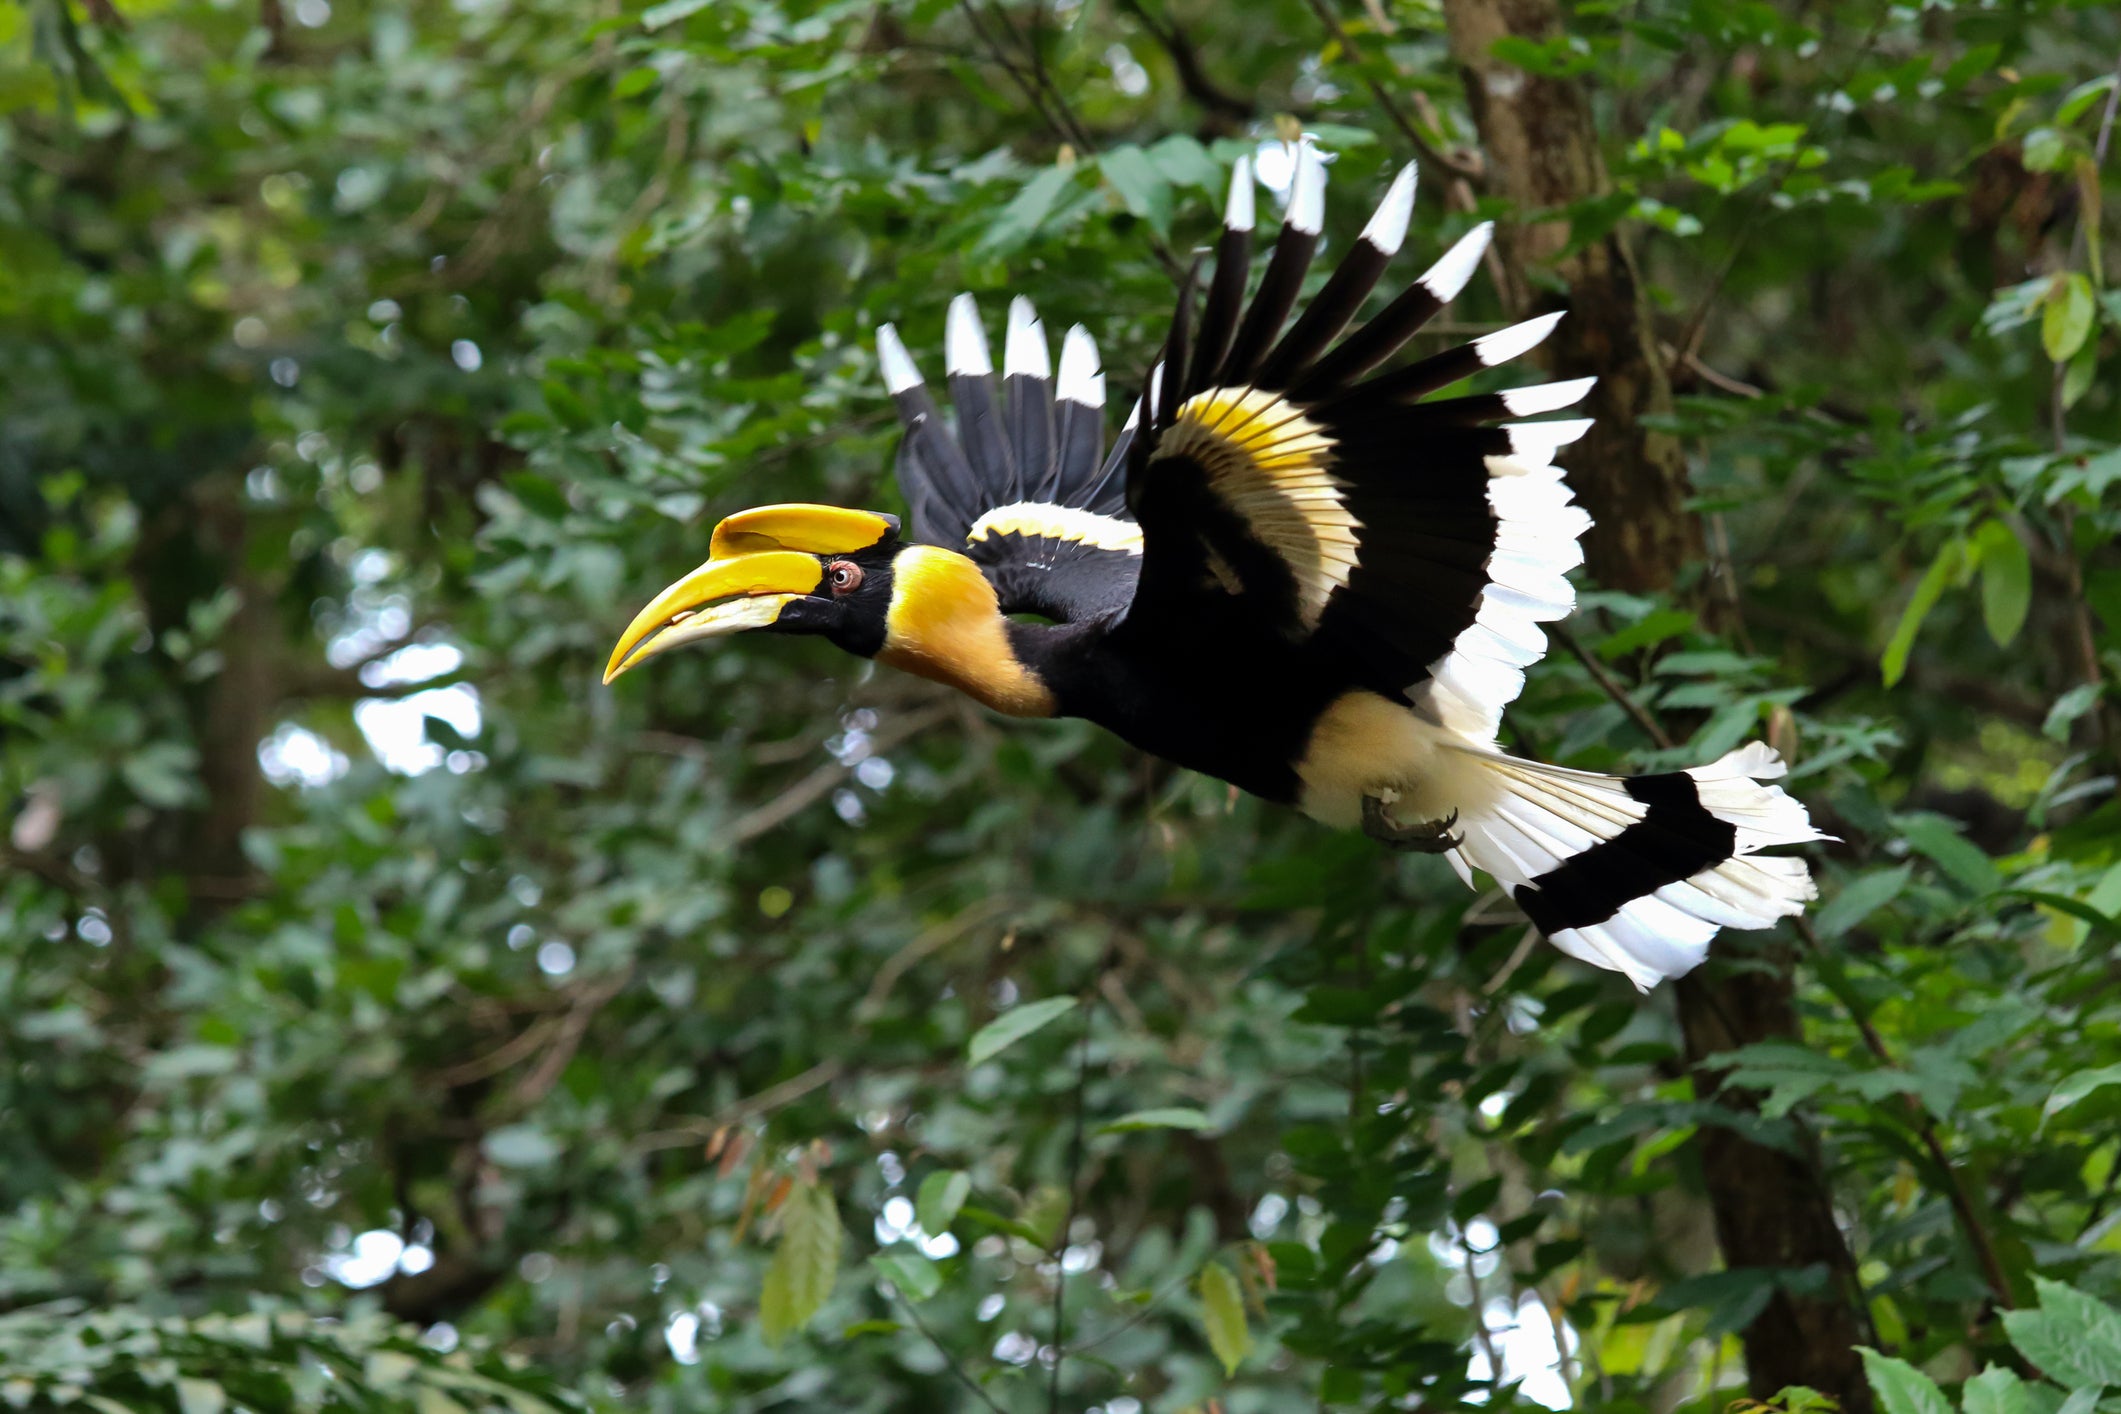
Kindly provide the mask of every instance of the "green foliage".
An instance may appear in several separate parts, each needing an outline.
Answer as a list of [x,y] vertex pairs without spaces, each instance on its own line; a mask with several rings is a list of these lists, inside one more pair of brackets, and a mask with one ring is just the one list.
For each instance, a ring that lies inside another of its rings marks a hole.
[[[766,1268],[759,1300],[761,1330],[769,1344],[777,1344],[809,1323],[829,1298],[837,1276],[842,1240],[842,1227],[830,1194],[811,1181],[798,1182],[788,1193],[779,1215],[781,1230],[772,1260]],[[933,1292],[925,1280],[908,1281],[917,1298]],[[895,1274],[912,1266],[903,1258],[889,1270]]]
[[[2037,1411],[2059,1410],[2082,1414],[2099,1407],[2107,1388],[2121,1383],[2121,1310],[2061,1283],[2035,1277],[2039,1308],[2003,1312],[2003,1324],[2019,1355],[2043,1378],[2028,1382],[2007,1366],[1991,1365],[1964,1381],[1959,1408],[1965,1414],[2033,1414]],[[1905,1361],[1867,1349],[1862,1352],[1867,1376],[1885,1414],[1950,1414],[1954,1406],[1932,1376]]]
[[1237,1278],[1219,1262],[1211,1262],[1202,1269],[1199,1284],[1203,1328],[1210,1347],[1227,1375],[1234,1375],[1253,1347],[1245,1312],[1243,1293]]
[[581,1406],[569,1393],[489,1351],[443,1350],[417,1332],[369,1313],[349,1320],[323,1320],[270,1302],[235,1315],[211,1314],[188,1319],[126,1311],[87,1311],[69,1301],[0,1315],[0,1399],[21,1410],[167,1411],[171,1414],[217,1414],[237,1407],[263,1411],[404,1411],[408,1414],[492,1411],[496,1414],[550,1414]]
[[[1417,134],[1445,154],[1479,142],[1436,6],[1310,4],[1018,5],[986,33],[939,0],[244,2],[0,6],[0,1399],[34,1408],[568,1408],[1027,1412],[1062,1407],[1153,1411],[1578,1406],[1712,1414],[1746,1388],[1735,1336],[1781,1301],[1839,1289],[1861,1306],[1882,1406],[2079,1414],[2101,1401],[2121,1276],[2120,704],[2121,292],[2112,287],[2112,7],[1584,2],[1508,61],[1584,88],[1611,184],[1551,216],[1527,287],[1558,302],[1565,262],[1628,241],[1678,396],[1652,430],[1686,455],[1709,555],[1671,594],[1586,586],[1574,641],[1532,672],[1509,741],[1585,769],[1675,769],[1767,733],[1826,829],[1812,934],[1727,935],[1715,976],[1796,976],[1791,1036],[1694,1063],[1671,1000],[1565,960],[1434,859],[1401,859],[1146,762],[1073,722],[999,724],[921,684],[792,640],[736,641],[600,687],[612,636],[732,509],[786,499],[899,508],[870,330],[895,319],[934,376],[947,296],[1033,294],[1050,329],[1089,324],[1124,405],[1163,332],[1174,262],[1213,238],[1223,175],[1288,117],[1334,152],[1328,235],[1343,248]],[[1822,1167],[1854,1272],[1725,1266],[1703,1153],[1733,1134]],[[1401,277],[1480,219],[1528,219],[1429,160]],[[1417,352],[1517,317],[1483,275]],[[989,41],[1036,44],[1065,116],[991,57]]]

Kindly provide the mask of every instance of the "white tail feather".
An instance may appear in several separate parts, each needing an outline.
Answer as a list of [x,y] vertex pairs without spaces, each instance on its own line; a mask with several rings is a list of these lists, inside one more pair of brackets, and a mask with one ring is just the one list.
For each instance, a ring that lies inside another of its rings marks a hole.
[[[1642,990],[1699,965],[1714,934],[1722,927],[1761,928],[1800,911],[1817,891],[1803,859],[1756,856],[1761,848],[1828,838],[1812,826],[1803,804],[1768,782],[1786,770],[1774,751],[1756,742],[1685,773],[1694,800],[1666,804],[1660,792],[1645,801],[1623,778],[1529,762],[1470,742],[1440,753],[1446,789],[1461,805],[1457,828],[1464,841],[1451,860],[1463,877],[1475,868],[1492,875],[1533,917],[1563,920],[1548,937],[1569,955],[1623,973]],[[1636,827],[1647,849],[1701,847],[1700,831],[1685,828],[1693,805],[1731,829],[1730,853],[1691,874],[1626,898],[1598,900],[1601,892],[1624,887],[1632,867],[1653,871],[1661,861],[1655,853],[1605,858],[1602,868],[1560,873],[1572,860]],[[1678,811],[1676,838],[1645,839],[1673,820],[1665,811]],[[1686,796],[1685,782],[1661,777],[1664,792]]]

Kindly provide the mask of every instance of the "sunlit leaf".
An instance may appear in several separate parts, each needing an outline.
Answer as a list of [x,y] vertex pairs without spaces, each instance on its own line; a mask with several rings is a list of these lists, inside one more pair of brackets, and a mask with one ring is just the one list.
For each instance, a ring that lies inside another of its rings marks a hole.
[[1222,1365],[1226,1375],[1233,1375],[1253,1346],[1247,1322],[1241,1286],[1236,1277],[1219,1262],[1211,1262],[1202,1269],[1199,1282],[1203,1327],[1211,1349]]
[[1132,1112],[1101,1125],[1098,1132],[1107,1134],[1124,1133],[1150,1129],[1176,1129],[1199,1130],[1209,1128],[1208,1116],[1198,1109],[1185,1107],[1171,1107]]
[[1940,599],[1945,589],[1966,564],[1967,548],[1964,540],[1954,536],[1939,550],[1916,587],[1889,640],[1881,661],[1883,679],[1887,688],[1896,685],[1903,675],[1916,638],[1924,621]]
[[2093,289],[2088,278],[2079,272],[2057,278],[2055,287],[2045,301],[2042,318],[2042,344],[2050,360],[2059,364],[2069,361],[2084,344],[2092,329],[2096,310]]
[[803,1328],[826,1302],[835,1282],[843,1232],[831,1194],[816,1184],[797,1183],[781,1209],[781,1233],[765,1275],[759,1303],[761,1333],[772,1344]]
[[937,1171],[928,1175],[921,1183],[916,1200],[916,1216],[921,1229],[932,1237],[947,1232],[969,1196],[972,1188],[970,1176],[962,1171]]
[[1079,1004],[1074,997],[1054,997],[1019,1004],[1006,1011],[975,1033],[968,1046],[967,1057],[971,1065],[981,1064],[1072,1010]]
[[2016,532],[2002,520],[1986,521],[1975,536],[1973,548],[1979,564],[1984,622],[1990,637],[2000,646],[2009,646],[2025,622],[2031,596],[2031,568],[2029,554]]
[[1865,1348],[1861,1352],[1866,1376],[1884,1414],[1953,1414],[1951,1406],[1934,1380],[1906,1361]]
[[2040,1370],[2069,1387],[2099,1387],[2121,1385],[2121,1310],[2060,1282],[2036,1275],[2034,1279],[2040,1309],[2004,1311],[2003,1324],[2014,1346]]

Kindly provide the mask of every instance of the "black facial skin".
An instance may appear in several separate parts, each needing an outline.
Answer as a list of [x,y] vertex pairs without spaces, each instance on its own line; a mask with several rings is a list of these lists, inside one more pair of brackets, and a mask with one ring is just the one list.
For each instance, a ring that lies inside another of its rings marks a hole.
[[[825,636],[838,647],[862,657],[872,657],[884,646],[892,580],[891,563],[902,545],[893,537],[878,545],[846,555],[819,556],[824,575],[820,587],[809,596],[790,602],[767,631]],[[860,571],[860,583],[844,590],[833,588],[833,565],[854,564]]]

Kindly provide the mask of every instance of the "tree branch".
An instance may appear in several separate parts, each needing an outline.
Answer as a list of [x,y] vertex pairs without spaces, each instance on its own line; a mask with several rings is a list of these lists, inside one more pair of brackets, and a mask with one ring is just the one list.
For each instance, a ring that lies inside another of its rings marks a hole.
[[1194,102],[1213,116],[1241,124],[1251,121],[1258,113],[1256,103],[1228,92],[1207,74],[1194,44],[1173,15],[1166,25],[1157,23],[1141,0],[1118,0],[1119,8],[1132,15],[1170,59],[1184,91]]
[[1338,19],[1327,0],[1307,0],[1308,5],[1330,35],[1352,62],[1377,103],[1423,161],[1440,168],[1477,189],[1486,174],[1481,166],[1446,152],[1426,139],[1390,93],[1375,77],[1355,41]]

